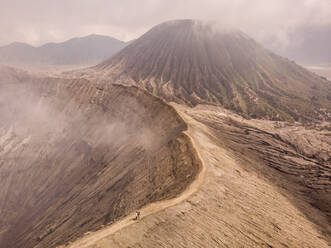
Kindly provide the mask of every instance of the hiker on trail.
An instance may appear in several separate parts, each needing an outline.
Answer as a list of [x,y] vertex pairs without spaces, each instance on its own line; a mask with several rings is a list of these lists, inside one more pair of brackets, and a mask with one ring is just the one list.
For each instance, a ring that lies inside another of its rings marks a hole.
[[137,210],[135,220],[138,220],[140,217],[140,212],[138,211]]

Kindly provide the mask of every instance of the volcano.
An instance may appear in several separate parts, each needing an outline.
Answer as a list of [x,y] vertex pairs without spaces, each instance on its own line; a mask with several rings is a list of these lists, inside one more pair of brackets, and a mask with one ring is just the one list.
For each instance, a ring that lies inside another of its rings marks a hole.
[[203,103],[216,104],[235,111],[245,117],[262,118],[273,120],[301,121],[322,120],[329,118],[325,108],[330,109],[330,83],[293,62],[274,54],[240,31],[223,28],[200,21],[190,20],[179,20],[164,23],[156,26],[114,56],[93,68],[97,74],[98,80],[104,79],[126,84],[134,84],[166,100],[193,106]]
[[[0,66],[0,247],[50,248],[167,247],[331,247],[331,167],[330,82],[265,49],[244,33],[193,20],[170,21],[156,26],[115,55],[102,63],[90,68],[59,74],[38,74]],[[141,219],[134,219],[135,213],[141,211]]]

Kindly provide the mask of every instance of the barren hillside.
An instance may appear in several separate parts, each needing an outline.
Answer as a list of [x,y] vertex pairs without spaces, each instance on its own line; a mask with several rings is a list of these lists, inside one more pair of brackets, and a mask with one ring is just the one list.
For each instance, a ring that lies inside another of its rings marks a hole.
[[110,84],[97,86],[86,80],[68,80],[39,77],[2,66],[0,73],[0,225],[0,247],[53,247],[74,239],[86,232],[97,229],[148,203],[173,197],[185,189],[194,178],[200,166],[190,142],[183,133],[187,126],[171,107],[147,93],[133,87],[114,86]]

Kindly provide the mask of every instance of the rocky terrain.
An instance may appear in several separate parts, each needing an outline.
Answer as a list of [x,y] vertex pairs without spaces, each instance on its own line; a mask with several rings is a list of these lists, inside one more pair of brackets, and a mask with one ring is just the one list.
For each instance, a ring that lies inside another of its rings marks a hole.
[[114,86],[110,84],[97,86],[86,80],[65,80],[58,78],[49,78],[37,77],[28,73],[4,67],[0,73],[0,116],[0,247],[53,247],[74,239],[88,231],[95,230],[148,203],[173,197],[185,189],[188,184],[194,179],[199,169],[199,162],[189,140],[183,132],[187,126],[171,107],[147,93],[133,87]]
[[293,198],[308,202],[314,208],[314,215],[311,214],[313,210],[303,204],[293,201],[296,206],[305,213],[308,218],[316,222],[331,240],[331,231],[330,227],[331,219],[331,154],[330,150],[331,144],[331,139],[330,122],[327,126],[323,125],[319,127],[305,127],[298,123],[294,124],[261,120],[245,120],[221,109],[206,106],[202,106],[191,111],[191,116],[196,120],[206,125],[209,129],[218,144],[234,154],[238,160],[246,162],[250,164],[256,163],[252,168],[266,178],[271,182],[291,194]]

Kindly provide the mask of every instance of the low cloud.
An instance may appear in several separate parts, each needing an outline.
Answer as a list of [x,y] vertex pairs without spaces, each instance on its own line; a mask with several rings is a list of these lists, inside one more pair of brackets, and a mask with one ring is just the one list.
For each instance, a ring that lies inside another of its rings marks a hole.
[[289,35],[297,29],[306,26],[331,25],[331,0],[279,0],[275,1],[255,0],[235,0],[231,1],[223,0],[172,0],[168,1],[162,0],[143,0],[139,1],[129,0],[114,1],[102,0],[69,0],[65,1],[35,0],[31,1],[21,0],[0,0],[0,27],[2,31],[0,37],[0,46],[16,41],[26,42],[36,46],[47,42],[62,41],[74,37],[87,35],[93,33],[109,35],[122,40],[132,40],[143,33],[153,26],[167,20],[188,18],[210,20],[214,20],[225,25],[238,27],[259,41],[271,40],[278,46],[287,46],[289,42]]

